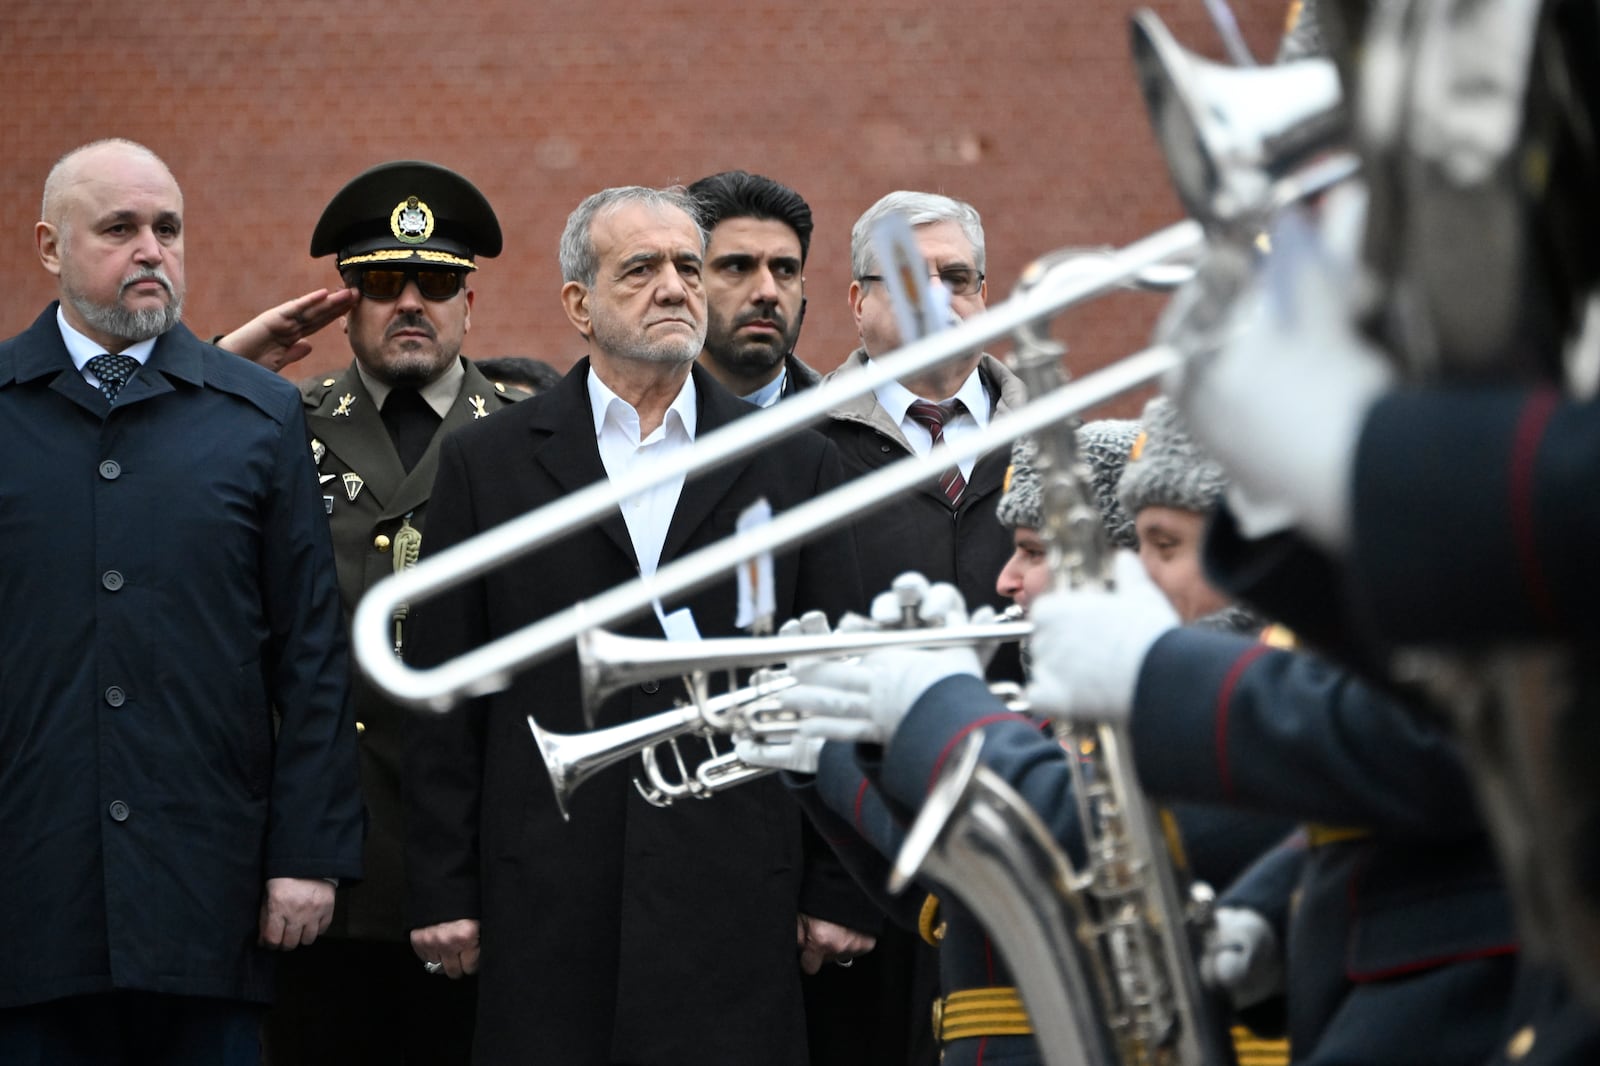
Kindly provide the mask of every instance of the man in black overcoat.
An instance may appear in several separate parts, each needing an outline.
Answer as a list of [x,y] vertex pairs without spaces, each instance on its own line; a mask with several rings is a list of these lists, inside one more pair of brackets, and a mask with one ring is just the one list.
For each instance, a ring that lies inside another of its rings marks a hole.
[[[800,812],[774,779],[759,780],[703,801],[660,810],[641,799],[623,766],[598,773],[570,798],[571,823],[563,822],[525,718],[531,714],[553,732],[584,730],[575,657],[567,652],[520,674],[508,690],[414,722],[407,743],[406,785],[413,941],[419,955],[452,976],[477,970],[481,982],[474,1062],[550,1061],[568,1064],[805,1063],[797,936],[801,914],[828,914],[831,885],[801,845]],[[595,482],[675,453],[750,410],[693,363],[703,346],[706,316],[702,271],[705,242],[690,201],[677,192],[622,187],[591,196],[572,214],[562,239],[563,309],[590,349],[558,387],[453,434],[442,449],[425,552],[441,550]],[[841,482],[838,455],[822,437],[807,431],[713,471],[639,494],[604,520],[445,594],[416,605],[411,658],[433,665],[724,538],[758,498],[780,513]],[[774,559],[774,621],[816,608],[833,615],[863,606],[853,542],[845,533],[823,536]],[[680,638],[734,634],[752,623],[731,575],[629,624],[633,633]],[[650,682],[606,701],[597,722],[603,727],[662,710],[675,686]]]

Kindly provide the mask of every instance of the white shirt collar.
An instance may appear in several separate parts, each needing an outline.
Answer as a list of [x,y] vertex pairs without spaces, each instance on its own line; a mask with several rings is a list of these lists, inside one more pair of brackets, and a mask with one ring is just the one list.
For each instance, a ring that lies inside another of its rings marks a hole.
[[[66,319],[62,308],[58,305],[56,318],[64,343],[76,369],[82,373],[89,359],[106,353],[105,347],[73,328]],[[134,359],[142,366],[147,362],[159,337],[132,344],[119,353]]]
[[[980,427],[987,426],[990,419],[990,404],[978,369],[974,368],[955,395],[938,402],[944,404],[959,399],[965,407],[965,413],[971,416]],[[878,387],[874,393],[880,405],[896,424],[904,422],[910,405],[921,399],[899,382],[891,380]]]
[[781,397],[783,386],[786,380],[787,372],[786,366],[780,365],[780,374],[770,382],[751,393],[740,397],[747,402],[763,408],[769,407]]
[[662,438],[667,432],[679,430],[691,441],[695,438],[697,424],[696,393],[693,373],[687,375],[683,385],[666,412],[662,423],[648,440],[640,440],[639,429],[640,425],[637,411],[604,383],[591,365],[587,377],[587,384],[596,436],[599,437],[609,421],[614,427],[623,431],[635,444],[640,445]]

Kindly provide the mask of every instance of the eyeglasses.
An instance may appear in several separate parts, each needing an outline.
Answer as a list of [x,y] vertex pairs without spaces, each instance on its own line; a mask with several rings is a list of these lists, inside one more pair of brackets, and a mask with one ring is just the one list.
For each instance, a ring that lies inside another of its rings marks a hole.
[[[979,292],[985,279],[984,273],[961,267],[953,267],[930,274],[930,277],[939,280],[947,291],[953,296],[972,296]],[[860,276],[856,280],[860,282],[883,282],[885,276],[874,274]]]
[[408,281],[415,281],[421,295],[431,301],[443,301],[455,297],[464,286],[465,274],[459,271],[435,268],[407,268],[403,269],[367,269],[351,272],[346,278],[347,283],[358,289],[364,298],[382,301],[395,300],[401,295]]

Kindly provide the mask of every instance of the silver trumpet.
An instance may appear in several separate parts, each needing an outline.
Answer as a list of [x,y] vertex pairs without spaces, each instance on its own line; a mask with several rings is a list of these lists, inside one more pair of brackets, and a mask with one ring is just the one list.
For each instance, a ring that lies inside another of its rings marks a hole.
[[865,630],[834,633],[721,638],[687,642],[625,636],[598,629],[584,632],[576,639],[585,708],[592,712],[605,697],[618,689],[648,680],[817,659],[857,656],[882,648],[944,648],[981,643],[1024,640],[1032,633],[1032,624],[1021,619],[1013,608],[989,624]]
[[[784,732],[787,713],[772,697],[797,683],[791,673],[760,669],[747,687],[706,699],[701,691],[692,693],[693,701],[647,717],[596,730],[562,735],[543,728],[531,714],[526,721],[547,768],[558,808],[564,819],[570,820],[569,800],[577,788],[597,772],[642,753],[650,785],[635,781],[642,795],[661,806],[676,798],[703,795],[762,775],[753,767],[744,767],[750,774],[736,776],[731,753],[718,755],[713,747],[713,757],[691,774],[676,746],[678,739],[695,735],[709,739],[717,733],[778,736]],[[680,775],[676,783],[662,772],[654,750],[660,745],[671,746]]]

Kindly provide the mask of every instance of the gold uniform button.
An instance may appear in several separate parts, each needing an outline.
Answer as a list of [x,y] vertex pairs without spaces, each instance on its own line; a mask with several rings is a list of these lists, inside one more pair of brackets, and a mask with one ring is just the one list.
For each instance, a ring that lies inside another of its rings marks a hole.
[[502,393],[506,392],[506,386],[501,382],[495,382],[494,386],[497,392]]
[[331,387],[336,383],[336,379],[331,377],[326,379],[321,383],[325,387]]
[[364,733],[366,727],[365,727],[364,723],[358,720],[355,724],[358,735]]
[[373,543],[376,550],[380,552],[389,552],[391,545],[391,539],[386,535],[381,534],[376,536]]
[[1512,1061],[1518,1061],[1526,1057],[1535,1044],[1536,1034],[1533,1026],[1525,1026],[1517,1031],[1508,1043],[1507,1050],[1508,1058]]

